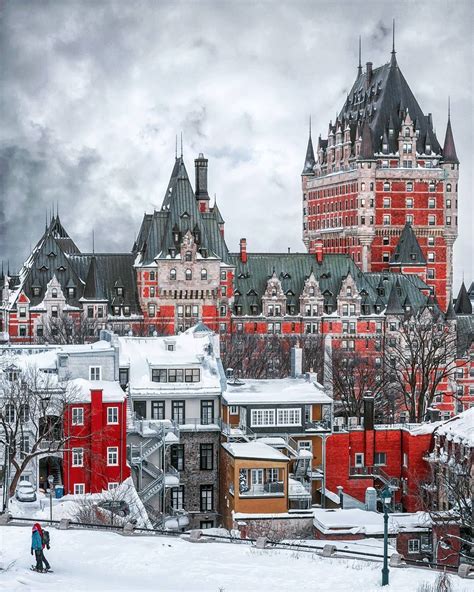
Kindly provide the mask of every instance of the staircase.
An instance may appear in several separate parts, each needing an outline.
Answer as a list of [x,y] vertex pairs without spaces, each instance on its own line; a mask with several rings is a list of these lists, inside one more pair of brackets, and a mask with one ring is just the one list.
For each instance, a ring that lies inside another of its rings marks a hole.
[[144,504],[148,502],[151,498],[157,494],[162,490],[164,482],[164,476],[163,472],[155,467],[157,472],[158,472],[158,476],[152,480],[149,484],[139,491],[138,494],[140,498]]
[[377,466],[364,466],[360,467],[350,467],[349,472],[350,477],[355,478],[369,478],[378,479],[388,487],[393,490],[398,490],[400,487],[400,481],[398,478],[390,477],[381,467]]

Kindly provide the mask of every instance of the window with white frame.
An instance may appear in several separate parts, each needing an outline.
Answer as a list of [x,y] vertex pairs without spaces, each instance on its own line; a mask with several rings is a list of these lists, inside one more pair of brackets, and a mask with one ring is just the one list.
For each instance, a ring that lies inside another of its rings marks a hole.
[[420,551],[420,540],[418,539],[409,539],[408,542],[408,553],[412,554],[419,553]]
[[110,466],[117,466],[118,464],[118,447],[107,447],[107,465]]
[[229,411],[230,415],[238,415],[239,411],[238,406],[236,405],[232,405],[229,407]]
[[312,451],[312,441],[310,440],[299,440],[298,443],[298,450],[305,450]]
[[364,465],[364,454],[362,453],[356,453],[355,456],[355,466],[358,467],[363,467]]
[[99,366],[91,366],[89,369],[89,377],[91,381],[97,381],[101,380],[101,367]]
[[251,427],[268,426],[275,426],[275,409],[251,409]]
[[83,425],[84,423],[84,409],[80,407],[75,407],[73,408],[72,409],[72,425]]
[[109,482],[108,485],[108,490],[111,491],[112,491],[118,488],[119,484],[118,482]]
[[386,465],[386,453],[384,452],[376,452],[374,456],[374,464],[379,466],[383,466]]
[[74,486],[74,495],[84,495],[85,493],[85,484],[83,483],[75,483]]
[[107,412],[107,424],[117,424],[119,423],[118,414],[118,407],[108,407]]
[[284,409],[277,409],[277,425],[284,426],[301,425],[301,408],[288,408]]
[[79,467],[83,466],[84,462],[84,449],[82,448],[73,448],[72,451],[72,466],[75,467]]

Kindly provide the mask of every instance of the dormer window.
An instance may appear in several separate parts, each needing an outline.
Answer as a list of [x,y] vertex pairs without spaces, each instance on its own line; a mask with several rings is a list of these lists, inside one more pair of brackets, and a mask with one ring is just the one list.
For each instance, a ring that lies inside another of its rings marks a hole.
[[188,251],[185,254],[185,261],[187,262],[191,262],[192,260],[192,252]]
[[52,298],[57,298],[58,294],[58,292],[56,288],[53,288],[51,294],[52,294]]
[[170,271],[169,275],[169,279],[173,281],[176,280],[177,277],[177,273],[175,268],[172,268]]
[[174,232],[173,235],[174,242],[177,243],[179,242],[179,232]]
[[203,268],[202,270],[201,268],[201,280],[207,280],[208,276],[207,270]]
[[352,297],[352,289],[351,287],[347,287],[346,292],[346,296],[348,297]]
[[52,258],[56,257],[56,254],[54,252],[50,252],[48,255],[48,257]]
[[315,289],[314,287],[310,287],[309,290],[309,295],[310,297],[314,297],[315,295]]
[[277,296],[277,292],[276,288],[273,288],[271,293],[272,297],[276,297]]
[[431,147],[428,143],[426,146],[426,154],[430,154],[431,152]]
[[171,257],[174,258],[176,257],[176,250],[174,249],[170,249],[169,252]]
[[63,272],[66,271],[65,267],[63,266],[59,266],[61,267],[58,267],[57,271],[59,272]]
[[118,306],[114,306],[113,309],[114,315],[120,315],[120,307]]
[[188,268],[185,272],[185,279],[188,280],[192,280],[192,270]]
[[75,297],[76,291],[74,287],[69,287],[67,290],[68,297],[73,298]]
[[258,313],[258,306],[254,304],[250,305],[250,313],[253,315],[257,315]]
[[39,287],[33,287],[32,292],[33,290],[33,296],[40,296],[41,290],[41,288]]
[[410,137],[410,128],[408,127],[406,127],[404,132],[404,136],[406,137]]
[[122,296],[124,295],[124,291],[123,287],[118,286],[117,288],[116,286],[116,292],[117,296]]
[[130,314],[130,306],[124,306],[124,314],[125,316],[129,316]]
[[155,281],[156,277],[155,271],[150,271],[149,277],[150,281]]

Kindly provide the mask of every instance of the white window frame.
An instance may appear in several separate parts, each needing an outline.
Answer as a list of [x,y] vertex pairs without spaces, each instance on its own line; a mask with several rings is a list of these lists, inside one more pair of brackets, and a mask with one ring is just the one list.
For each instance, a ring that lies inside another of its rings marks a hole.
[[[118,466],[119,464],[119,448],[118,446],[114,446],[112,447],[107,447],[107,466]],[[116,455],[116,462],[111,462],[112,455]]]
[[236,405],[230,405],[229,408],[229,414],[232,415],[238,415],[239,413],[239,407]]
[[[84,425],[84,408],[80,407],[73,407],[72,409],[71,420],[71,424],[74,426]],[[79,417],[76,416],[79,415]]]
[[313,445],[312,440],[297,440],[298,450],[308,450],[312,452]]
[[409,554],[416,554],[420,553],[420,540],[418,539],[409,539],[407,549]]
[[[102,370],[101,366],[89,366],[89,380],[92,381],[100,381],[102,378],[102,374],[101,370]],[[98,378],[94,377],[97,375],[97,370],[98,372]]]
[[[119,408],[116,406],[112,407],[108,407],[107,410],[107,424],[110,425],[118,425],[119,423]],[[117,416],[114,419],[113,415]],[[113,414],[110,412],[114,412]],[[112,419],[111,417],[112,414]]]
[[85,484],[83,483],[75,483],[74,486],[74,495],[85,495]]
[[[387,453],[385,452],[376,452],[374,455],[374,465],[377,466],[386,466],[387,462]],[[375,456],[378,455],[383,455],[381,454],[385,455],[385,462],[381,463],[382,462],[375,462]]]
[[301,420],[301,408],[278,408],[277,411],[277,426],[298,426],[302,425]]
[[118,488],[119,487],[119,483],[117,482],[109,482],[107,487],[108,489],[108,491],[112,491]]
[[84,448],[80,447],[75,447],[77,448],[72,448],[72,455],[71,466],[74,467],[83,467],[84,465]]
[[357,467],[364,467],[365,465],[365,460],[364,453],[355,453],[354,460],[354,466]]
[[257,427],[274,426],[276,425],[275,421],[276,417],[275,409],[270,409],[263,408],[259,409],[251,409],[251,427]]

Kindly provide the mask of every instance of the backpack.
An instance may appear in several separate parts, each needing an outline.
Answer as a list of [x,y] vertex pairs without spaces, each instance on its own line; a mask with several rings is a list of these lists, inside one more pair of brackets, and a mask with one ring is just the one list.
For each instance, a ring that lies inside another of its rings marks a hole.
[[43,530],[42,539],[42,543],[48,548],[46,549],[50,549],[50,536],[49,531],[45,530]]

